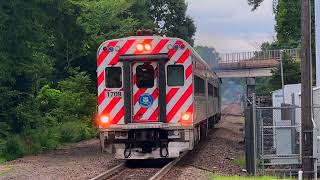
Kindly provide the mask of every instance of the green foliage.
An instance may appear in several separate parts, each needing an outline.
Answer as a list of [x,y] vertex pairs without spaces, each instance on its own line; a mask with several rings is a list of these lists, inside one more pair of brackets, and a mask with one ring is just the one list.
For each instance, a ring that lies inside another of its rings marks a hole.
[[151,12],[152,16],[155,20],[156,24],[156,28],[160,34],[164,34],[170,37],[178,37],[186,40],[189,44],[193,45],[194,41],[193,37],[196,31],[196,26],[195,28],[194,22],[192,18],[186,15],[187,5],[185,1],[186,0],[151,0]]
[[[300,83],[301,81],[301,77],[300,62],[292,59],[290,57],[286,56],[284,56],[283,59],[283,70],[284,84],[293,84]],[[271,89],[275,90],[277,89],[281,89],[281,69],[279,68],[276,69],[272,71],[273,74],[270,80],[270,85]]]
[[233,163],[239,166],[244,167],[245,167],[246,163],[245,157],[241,157],[237,159],[235,159],[234,158]]
[[22,140],[19,136],[13,136],[9,138],[8,138],[5,144],[3,151],[4,156],[6,160],[12,160],[23,156],[25,151],[25,145]]
[[255,177],[238,176],[219,176],[211,174],[209,177],[211,178],[209,179],[216,180],[281,180],[279,179],[284,180],[291,180],[293,179],[283,178],[278,178],[269,176]]
[[204,46],[196,46],[195,49],[199,54],[208,64],[212,65],[217,64],[220,57],[219,58],[219,53],[214,49],[216,48]]
[[276,90],[274,88],[273,90],[270,86],[271,83],[270,82],[271,77],[257,77],[256,80],[256,88],[255,86],[256,95],[261,96],[270,96],[272,91]]
[[[26,154],[32,154],[55,148],[66,143],[73,142],[93,137],[97,134],[93,122],[96,110],[96,51],[99,45],[106,39],[119,38],[134,34],[137,29],[144,28],[154,29],[160,26],[158,22],[166,22],[162,29],[161,33],[170,36],[181,37],[191,42],[195,29],[193,22],[185,13],[187,6],[183,0],[166,2],[162,1],[140,0],[31,0],[27,1],[0,1],[0,157],[10,160],[20,157]],[[179,16],[169,20],[168,17],[160,14],[164,9],[153,9],[162,6],[168,3],[171,14]]]
[[300,23],[300,1],[298,0],[280,0],[278,3],[275,19],[276,20],[276,24],[275,28],[277,33],[277,40],[278,40],[280,44],[287,44],[291,41],[299,41],[300,39],[301,33],[300,28],[301,30]]
[[[299,48],[300,46],[301,29],[300,14],[300,0],[279,0],[274,10],[276,23],[275,28],[277,35],[277,40],[272,43],[263,43],[261,47],[262,50],[273,50],[286,49]],[[301,76],[300,63],[299,59],[294,60],[290,57],[285,54],[283,58],[284,84],[295,84],[301,82]],[[281,88],[281,71],[280,67],[273,70],[273,74],[272,77],[261,78],[257,78],[257,84],[256,91],[258,95],[270,95],[271,91]],[[249,4],[253,6],[254,9],[259,6],[262,1],[258,0],[248,0]],[[312,21],[314,24],[314,16],[312,16]],[[313,43],[314,41],[314,29],[313,31]],[[314,53],[312,57],[315,57]]]
[[264,0],[248,0],[248,3],[251,7],[252,5],[252,10],[254,11],[255,10],[260,6],[263,1]]
[[59,127],[60,139],[61,142],[74,142],[94,137],[94,135],[97,133],[93,130],[95,129],[90,128],[88,125],[76,122],[68,122],[63,124]]

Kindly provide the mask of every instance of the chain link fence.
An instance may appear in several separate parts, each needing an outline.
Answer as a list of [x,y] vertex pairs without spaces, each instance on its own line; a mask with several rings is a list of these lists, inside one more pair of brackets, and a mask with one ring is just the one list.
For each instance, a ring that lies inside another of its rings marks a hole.
[[[264,107],[256,106],[256,104],[252,104],[246,108],[246,154],[247,168],[250,173],[254,175],[270,175],[284,177],[290,177],[297,176],[300,169],[301,171],[302,155],[302,148],[301,144],[302,140],[301,131],[301,107],[293,105],[284,104],[280,107]],[[314,145],[313,150],[314,158],[316,159],[320,158],[320,130],[320,106],[313,106],[313,118],[314,126],[313,135]],[[317,172],[317,164],[315,164],[315,172]]]
[[301,132],[301,124],[296,117],[301,117],[301,108],[294,106],[285,106],[281,107],[257,107],[256,110],[257,136],[257,147],[258,157],[257,157],[259,169],[262,174],[267,174],[272,172],[276,175],[292,176],[292,175],[297,173],[301,163],[302,158],[301,155]]

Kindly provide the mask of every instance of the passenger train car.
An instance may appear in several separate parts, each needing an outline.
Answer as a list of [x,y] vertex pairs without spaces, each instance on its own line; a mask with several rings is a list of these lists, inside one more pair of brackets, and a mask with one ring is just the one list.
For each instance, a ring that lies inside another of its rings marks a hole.
[[182,151],[192,150],[199,141],[206,136],[209,128],[219,121],[221,108],[220,89],[221,81],[208,65],[187,42],[182,39],[154,36],[134,36],[106,41],[102,43],[98,50],[97,61],[98,101],[98,113],[97,122],[100,132],[101,150],[114,153],[117,159],[139,159],[174,158],[179,156]]

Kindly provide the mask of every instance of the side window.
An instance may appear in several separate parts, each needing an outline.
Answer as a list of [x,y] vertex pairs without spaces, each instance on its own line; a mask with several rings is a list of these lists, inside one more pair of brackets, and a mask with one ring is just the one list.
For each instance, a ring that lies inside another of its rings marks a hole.
[[152,88],[154,85],[154,69],[152,65],[148,65],[144,64],[145,65],[138,65],[136,68],[137,88]]
[[106,88],[121,88],[122,86],[122,68],[120,67],[107,67],[105,71],[106,80],[105,82]]
[[214,87],[214,97],[218,97],[219,93],[219,89],[216,87]]
[[209,97],[213,97],[214,95],[214,88],[212,84],[208,83],[208,95]]
[[205,93],[205,84],[203,79],[197,76],[194,76],[194,83],[195,91],[195,95],[204,95]]
[[184,84],[184,66],[182,65],[168,65],[167,68],[167,85],[170,86],[183,86]]

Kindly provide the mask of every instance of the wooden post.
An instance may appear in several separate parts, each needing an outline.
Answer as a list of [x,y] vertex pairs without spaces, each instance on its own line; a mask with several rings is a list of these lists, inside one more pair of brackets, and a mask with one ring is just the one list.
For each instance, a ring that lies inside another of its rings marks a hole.
[[303,175],[305,179],[311,179],[313,174],[314,173],[310,173],[314,170],[313,167],[313,132],[312,113],[311,115],[312,109],[312,76],[311,43],[311,20],[310,16],[311,12],[310,5],[310,0],[301,0],[301,43],[302,47],[301,54],[301,62],[302,60],[301,69],[301,84],[302,82],[301,91],[301,103],[302,111],[301,115],[302,135],[302,165]]

